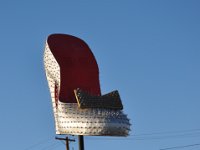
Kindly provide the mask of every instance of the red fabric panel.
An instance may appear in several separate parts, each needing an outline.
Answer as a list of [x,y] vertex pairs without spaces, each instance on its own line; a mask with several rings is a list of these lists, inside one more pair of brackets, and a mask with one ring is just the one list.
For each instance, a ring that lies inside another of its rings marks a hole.
[[59,98],[60,101],[68,103],[75,103],[77,102],[74,95],[74,89],[79,88],[93,95],[101,95],[99,80],[99,71],[97,63],[93,54],[87,44],[82,40],[76,37],[68,35],[62,34],[53,34],[48,37],[47,41],[50,49],[58,63],[60,67],[61,75],[61,84]]

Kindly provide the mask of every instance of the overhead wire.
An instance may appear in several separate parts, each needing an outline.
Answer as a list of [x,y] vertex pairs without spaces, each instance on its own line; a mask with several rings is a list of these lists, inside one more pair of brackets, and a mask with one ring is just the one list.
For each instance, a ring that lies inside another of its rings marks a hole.
[[55,148],[56,147],[62,146],[58,143],[59,142],[55,143],[54,143],[45,147],[39,150],[50,150]]
[[51,145],[52,141],[52,137],[51,139],[50,138],[43,140],[32,145],[22,150],[35,150],[33,149],[42,150],[50,150],[56,147],[61,146],[61,143],[59,146],[59,143],[54,141],[53,145],[52,143]]
[[133,139],[136,140],[158,140],[165,139],[180,138],[190,138],[199,137],[200,135],[200,133],[186,133],[184,134],[176,134],[166,135],[152,136],[137,137],[134,137],[133,135]]
[[[162,132],[158,132],[148,133],[142,134],[130,135],[130,137],[123,138],[125,137],[119,138],[120,137],[115,138],[111,137],[110,139],[110,137],[106,138],[106,140],[160,140],[164,139],[179,138],[186,138],[199,137],[200,135],[200,129],[192,129],[190,130],[182,130],[174,131]],[[105,138],[103,139],[101,137],[99,138],[100,137],[92,138],[89,137],[86,139],[93,140],[105,140]]]
[[159,149],[161,150],[163,150],[176,149],[184,148],[196,146],[200,146],[200,144],[189,144],[191,145],[178,146],[165,148]]
[[36,143],[24,149],[25,150],[29,150],[37,147],[40,146],[48,141],[52,140],[49,138],[44,140],[43,140]]
[[131,137],[132,137],[136,140],[143,140],[156,139],[154,140],[158,139],[162,139],[177,138],[184,138],[199,137],[200,135],[200,129],[192,129],[188,130],[183,130],[173,131],[161,132],[157,132],[142,134],[131,135]]
[[[158,132],[146,133],[131,135],[130,136],[125,138],[123,137],[103,137],[105,138],[99,137],[91,137],[86,136],[85,138],[88,140],[116,140],[127,141],[131,140],[132,141],[149,140],[159,140],[175,138],[186,138],[199,137],[200,135],[200,129],[190,129],[188,130],[180,130],[174,131]],[[58,143],[54,143],[45,147],[42,146],[47,145],[47,142],[51,141],[53,139],[48,138],[48,139],[43,140],[36,143],[22,150],[29,150],[36,149],[36,148],[40,150],[48,150],[56,147],[56,146],[61,146],[61,143],[58,145]],[[66,145],[65,144],[62,140],[62,145]],[[167,150],[170,148],[166,149],[167,148],[163,149],[160,150]]]
[[200,133],[200,129],[198,128],[196,129],[182,130],[168,131],[163,132],[159,132],[145,133],[133,135],[129,135],[132,136],[141,136],[154,135],[166,134],[170,134],[174,133],[172,134],[177,133],[190,132],[198,132],[199,131]]

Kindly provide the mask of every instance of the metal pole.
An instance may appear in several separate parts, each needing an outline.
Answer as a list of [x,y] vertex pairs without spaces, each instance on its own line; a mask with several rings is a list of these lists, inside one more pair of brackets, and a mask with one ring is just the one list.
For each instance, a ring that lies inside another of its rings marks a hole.
[[84,139],[83,135],[78,135],[79,146],[79,150],[84,150]]
[[66,150],[69,150],[69,142],[75,142],[75,140],[73,139],[69,139],[68,137],[64,138],[55,137],[55,139],[59,140],[63,140],[66,141]]
[[69,150],[69,141],[67,136],[66,139],[66,150]]

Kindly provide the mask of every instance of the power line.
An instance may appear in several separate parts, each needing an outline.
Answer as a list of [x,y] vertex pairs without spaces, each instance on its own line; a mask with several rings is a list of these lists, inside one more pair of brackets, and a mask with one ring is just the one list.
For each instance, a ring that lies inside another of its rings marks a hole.
[[188,138],[199,137],[200,135],[200,133],[187,133],[183,134],[176,134],[166,135],[152,136],[137,137],[134,138],[134,135],[133,138],[135,140],[156,140],[165,139],[180,138]]
[[161,149],[159,150],[163,150],[176,149],[184,148],[188,147],[199,146],[200,144],[192,144],[190,145],[186,145],[182,146],[170,147]]
[[30,150],[34,149],[43,150],[50,150],[56,147],[61,146],[61,144],[59,145],[60,144],[53,142],[55,143],[51,144],[49,143],[53,143],[49,141],[53,141],[49,138],[45,140],[43,140],[32,145],[24,149],[25,150]]
[[[159,133],[158,135],[158,133],[154,134],[141,134],[140,136],[138,135],[131,135],[131,137],[118,137],[114,138],[112,137],[104,138],[102,139],[101,137],[93,138],[87,137],[87,139],[92,140],[160,140],[164,139],[179,138],[187,138],[198,137],[200,136],[200,132],[182,133],[180,131],[178,135],[177,133],[179,132],[172,133],[174,132],[170,132],[170,133],[169,135],[169,131],[168,134],[163,134]],[[164,133],[163,131],[162,133]]]
[[132,136],[146,136],[155,135],[159,135],[162,134],[160,135],[165,134],[172,134],[177,133],[190,132],[200,132],[200,129],[190,129],[188,130],[177,130],[173,131],[159,132],[145,133],[133,135],[129,135]]
[[48,141],[50,141],[50,138],[43,140],[36,143],[24,149],[25,150],[29,150],[39,146],[47,142]]
[[[132,140],[136,141],[147,140],[159,140],[175,138],[186,138],[199,137],[200,135],[200,129],[191,129],[187,130],[181,130],[173,131],[159,132],[145,133],[141,134],[131,135],[128,137],[115,137],[117,138],[109,137],[100,138],[102,137],[97,137],[89,138],[91,137],[86,137],[87,140],[115,140],[128,141]],[[49,138],[45,140],[43,140],[32,145],[24,149],[25,150],[29,150],[41,147],[41,146],[51,140]],[[51,147],[57,146],[54,144],[51,145],[46,147],[52,148]],[[163,150],[168,150],[166,149],[160,149]],[[63,142],[62,140],[61,142]]]
[[53,143],[53,144],[47,146],[41,149],[42,150],[50,150],[58,146],[58,145],[61,146],[61,145],[57,143]]

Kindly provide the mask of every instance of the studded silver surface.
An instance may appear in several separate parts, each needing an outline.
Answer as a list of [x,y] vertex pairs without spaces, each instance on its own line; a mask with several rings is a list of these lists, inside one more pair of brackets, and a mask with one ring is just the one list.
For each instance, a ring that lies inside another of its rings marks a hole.
[[[107,109],[101,108],[94,108],[80,109],[77,103],[66,103],[60,102],[56,95],[59,95],[60,85],[60,69],[59,65],[50,50],[47,41],[46,44],[44,54],[44,63],[47,80],[50,91],[55,121],[56,134],[64,134],[81,135],[85,135],[108,136],[128,136],[130,129],[130,122],[126,115],[124,114],[122,110]],[[57,87],[57,90],[54,88]]]

